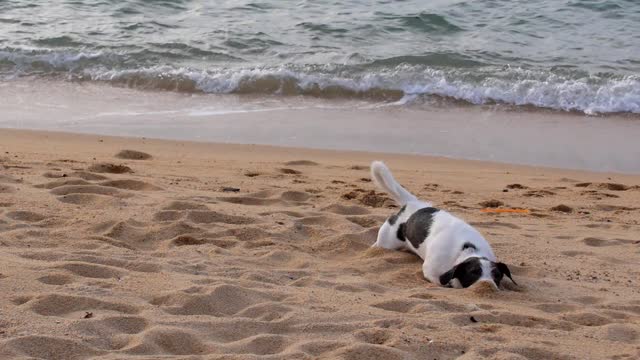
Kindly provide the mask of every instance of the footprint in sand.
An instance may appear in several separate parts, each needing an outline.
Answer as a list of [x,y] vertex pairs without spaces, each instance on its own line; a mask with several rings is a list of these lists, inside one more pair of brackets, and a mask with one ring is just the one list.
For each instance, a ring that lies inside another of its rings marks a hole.
[[244,174],[244,176],[252,178],[255,177],[262,175],[263,174],[257,171],[245,171]]
[[100,319],[93,318],[75,322],[71,324],[71,329],[83,334],[83,343],[93,345],[98,348],[108,350],[120,350],[137,343],[136,337],[130,335],[136,335],[146,330],[149,326],[149,321],[141,317],[133,316],[110,316]]
[[102,186],[111,187],[124,190],[143,191],[155,191],[162,190],[162,188],[156,186],[142,181],[128,179],[126,180],[116,180],[106,181],[99,184]]
[[356,200],[361,204],[369,207],[378,208],[393,208],[397,206],[393,200],[383,193],[379,193],[373,190],[368,192],[361,189],[357,188],[353,191],[349,192],[342,195],[342,198],[346,200]]
[[85,180],[81,179],[66,178],[62,178],[62,179],[46,183],[40,184],[33,186],[36,188],[49,189],[49,190],[65,186],[78,185],[92,185],[91,183]]
[[307,160],[296,160],[294,161],[289,161],[284,164],[287,166],[315,166],[319,165],[319,164],[313,161]]
[[179,222],[168,224],[154,224],[146,226],[143,224],[138,224],[131,222],[119,222],[110,227],[103,235],[105,237],[111,240],[112,245],[126,248],[146,250],[156,249],[180,235],[202,236],[205,232],[204,230],[186,222],[179,221]]
[[283,192],[280,196],[280,199],[284,200],[284,201],[301,203],[306,201],[312,197],[312,195],[308,193],[304,192],[296,191],[285,191],[287,192]]
[[[364,230],[360,232],[350,233],[345,233],[336,235],[328,236],[321,232],[317,233],[313,231],[314,227],[309,227],[311,228],[309,232],[314,235],[309,241],[312,247],[313,251],[320,251],[328,253],[345,255],[360,255],[366,252],[375,241],[377,236],[377,228],[372,228]],[[302,235],[306,238],[310,238],[303,230]]]
[[358,206],[347,206],[339,204],[332,204],[320,210],[332,213],[342,215],[366,215],[370,213],[368,209]]
[[15,188],[11,186],[3,184],[0,184],[0,194],[8,194],[15,193]]
[[161,306],[162,310],[170,314],[179,315],[206,315],[218,317],[232,316],[252,306],[263,303],[276,302],[283,299],[283,295],[264,292],[245,288],[233,285],[219,285],[207,294],[189,294],[182,292],[177,292],[156,298],[151,301],[152,305]]
[[396,300],[391,300],[378,303],[371,305],[370,306],[388,311],[403,313],[410,313],[416,307],[425,303],[422,301],[410,299],[398,299]]
[[601,247],[618,245],[617,241],[606,240],[598,238],[593,237],[589,237],[582,240],[582,242],[586,245],[592,247]]
[[186,212],[182,211],[169,210],[166,210],[155,213],[153,219],[158,222],[173,222],[184,219],[186,215]]
[[561,254],[570,257],[574,257],[583,255],[586,256],[591,256],[595,254],[593,252],[581,251],[571,250],[567,250],[569,251],[562,251]]
[[116,257],[104,257],[88,255],[68,255],[63,257],[58,261],[62,260],[76,263],[81,262],[93,264],[97,264],[106,266],[113,270],[117,271],[119,269],[123,270],[147,273],[155,273],[160,272],[161,268],[158,264],[149,261],[145,261],[141,258],[137,256],[134,260],[124,259],[120,259]]
[[297,191],[285,191],[278,195],[271,192],[259,192],[245,196],[227,197],[217,197],[219,201],[242,205],[259,206],[270,206],[274,205],[291,206],[299,206],[312,197],[309,193]]
[[183,201],[173,201],[163,208],[165,209],[163,210],[209,210],[207,206],[205,204],[195,203],[197,202]]
[[266,239],[274,236],[270,233],[264,230],[260,227],[241,227],[239,228],[234,228],[228,229],[220,233],[216,234],[216,236],[225,237],[233,237],[240,241],[246,242],[249,241],[256,241]]
[[346,219],[351,222],[361,226],[361,227],[368,228],[375,226],[379,226],[383,224],[386,219],[386,216],[347,216]]
[[103,163],[97,163],[89,166],[88,171],[93,172],[100,173],[123,174],[127,173],[131,173],[134,171],[129,167],[123,164]]
[[390,330],[377,328],[372,328],[368,329],[364,329],[356,332],[353,335],[356,340],[370,344],[382,345],[386,343],[392,339],[393,334]]
[[[283,211],[264,212],[259,214],[261,216],[265,216],[281,214],[294,218],[301,218],[306,216],[308,215],[299,212],[293,211],[289,211],[285,210]],[[318,215],[321,213],[312,212],[314,213],[309,213],[307,214],[314,215]]]
[[207,240],[203,238],[198,238],[193,236],[187,235],[180,235],[170,240],[170,243],[175,246],[184,246],[201,245],[207,243]]
[[600,329],[596,333],[599,338],[611,341],[632,344],[637,343],[637,341],[640,337],[639,331],[628,325],[622,324],[608,324],[610,325],[605,325]]
[[122,150],[115,155],[116,158],[131,160],[147,160],[152,158],[153,157],[149,154],[144,152],[134,150],[130,150],[124,149],[126,150]]
[[578,313],[572,313],[563,315],[562,319],[584,326],[600,326],[612,323],[613,321],[608,318],[594,313],[584,312]]
[[69,174],[67,175],[70,177],[75,177],[80,178],[87,181],[97,181],[108,180],[108,177],[101,175],[89,172],[81,171],[76,171]]
[[88,263],[82,262],[67,262],[67,263],[57,267],[60,269],[66,270],[76,275],[87,278],[112,279],[119,279],[123,277],[124,273],[118,269],[107,266]]
[[64,185],[59,187],[53,188],[50,192],[55,195],[60,196],[68,195],[73,194],[91,194],[96,195],[119,196],[127,196],[115,188],[103,186],[95,185]]
[[553,346],[547,345],[547,348],[540,348],[528,346],[518,346],[506,348],[502,351],[506,353],[504,357],[505,359],[509,358],[513,358],[514,354],[516,359],[543,360],[553,359],[556,360],[575,360],[575,357],[548,350],[548,348]]
[[[472,313],[473,317],[476,323],[487,324],[494,324],[511,326],[529,328],[540,328],[545,329],[570,331],[575,329],[577,325],[568,321],[564,321],[552,320],[540,317],[516,314],[506,311],[495,311],[495,310],[490,313]],[[469,314],[451,316],[450,320],[454,323],[461,326],[474,324],[470,319]]]
[[369,170],[369,166],[363,165],[354,165],[350,167],[349,168],[349,169],[354,170],[362,171],[363,170]]
[[257,198],[249,196],[243,196],[241,197],[222,197],[216,198],[220,201],[234,204],[254,206],[263,206],[280,205],[284,203],[277,199],[271,199]]
[[40,282],[44,284],[51,285],[65,285],[73,282],[73,277],[65,274],[58,273],[54,273],[52,274],[46,275],[37,279]]
[[47,218],[43,215],[38,214],[30,211],[10,211],[12,212],[8,212],[5,216],[13,220],[24,222],[39,222],[46,219]]
[[227,345],[226,348],[228,352],[242,354],[267,355],[272,355],[282,353],[290,344],[290,343],[287,337],[281,335],[269,334],[262,334],[244,339]]
[[[96,181],[107,180],[107,177],[89,172],[79,171],[75,171],[70,173],[62,172],[59,169],[54,172],[47,172],[42,175],[43,177],[53,179],[60,179],[64,180],[67,179],[71,180],[71,179],[75,178],[88,181]],[[44,187],[44,184],[43,184],[35,187]]]
[[293,169],[287,168],[281,168],[277,171],[283,174],[290,175],[301,175],[302,173],[301,171]]
[[106,301],[90,297],[76,296],[56,294],[41,294],[23,304],[28,309],[40,315],[47,316],[54,316],[75,318],[79,319],[87,312],[94,312],[98,310],[102,312],[109,311],[117,312],[127,314],[137,314],[140,310],[136,307],[128,304]]
[[596,206],[595,204],[595,209],[601,211],[608,211],[606,212],[613,211],[630,211],[637,210],[638,208],[623,206],[604,204],[597,204]]
[[557,212],[567,213],[571,213],[573,212],[573,208],[564,204],[560,204],[549,209],[552,211]]
[[586,190],[580,192],[580,195],[587,196],[597,200],[600,200],[604,198],[618,198],[621,196],[600,191],[592,190]]
[[199,355],[206,354],[212,351],[212,347],[206,345],[197,334],[182,329],[162,326],[163,327],[154,327],[147,330],[137,336],[136,345],[122,350],[126,353],[140,355],[149,355],[153,354],[160,355]]
[[335,351],[337,349],[342,348],[348,346],[348,343],[344,342],[337,341],[331,340],[312,340],[296,344],[296,349],[297,349],[304,353],[314,357],[320,357],[326,353]]
[[[370,344],[357,344],[341,348],[333,352],[326,354],[328,358],[335,358],[351,360],[364,359],[375,359],[396,360],[407,359],[409,354],[396,348],[382,345]],[[430,357],[436,358],[451,358],[450,356],[438,357],[442,354],[435,354],[431,350],[429,353]],[[459,349],[456,354],[462,354]]]
[[268,322],[282,320],[288,314],[293,311],[290,307],[277,303],[271,302],[256,305],[248,307],[235,315],[235,316],[239,317],[255,319],[255,320]]
[[12,176],[3,174],[0,174],[0,184],[13,184],[22,183],[22,181],[21,179],[17,179]]
[[533,190],[525,192],[522,196],[529,197],[534,197],[539,198],[556,195],[557,194],[553,192],[548,190],[538,189],[540,190]]
[[615,183],[598,183],[584,182],[582,183],[578,183],[573,186],[578,187],[584,188],[589,187],[593,187],[601,189],[609,190],[614,191],[625,191],[629,189],[630,189],[630,187],[623,184]]
[[209,211],[209,208],[204,204],[188,201],[173,201],[163,208],[164,210],[154,214],[154,220],[161,222],[168,222],[182,220],[187,216],[188,212],[187,210],[204,211]]
[[191,221],[196,224],[202,224],[219,223],[239,225],[252,224],[258,222],[257,220],[249,217],[229,215],[213,211],[197,210],[192,210],[188,212],[187,219]]
[[563,303],[542,303],[544,304],[539,304],[534,306],[534,308],[536,308],[547,313],[563,313],[573,311],[579,308],[575,305]]
[[120,204],[120,201],[112,196],[108,195],[102,195],[90,193],[71,193],[66,195],[58,196],[57,200],[64,203],[75,205],[85,206],[100,207],[114,207]]
[[35,335],[28,335],[7,340],[0,348],[0,355],[4,358],[9,358],[9,354],[33,358],[42,359],[62,360],[71,359],[84,359],[102,355],[104,351],[96,349],[84,344],[80,341],[77,341],[55,337]]
[[343,221],[329,216],[323,215],[318,216],[312,216],[304,217],[300,219],[296,220],[294,224],[306,225],[313,226],[332,227],[336,226]]

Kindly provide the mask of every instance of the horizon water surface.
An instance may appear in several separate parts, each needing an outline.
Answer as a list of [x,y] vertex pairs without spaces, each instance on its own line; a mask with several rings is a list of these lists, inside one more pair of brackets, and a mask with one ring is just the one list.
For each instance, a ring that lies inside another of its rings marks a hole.
[[24,1],[0,1],[0,82],[54,80],[84,83],[89,82],[146,90],[210,94],[234,94],[248,98],[300,96],[337,100],[354,99],[373,103],[406,106],[452,101],[456,104],[492,104],[597,114],[620,113],[640,113],[640,2],[631,0],[545,0],[429,1],[287,1],[106,0]]

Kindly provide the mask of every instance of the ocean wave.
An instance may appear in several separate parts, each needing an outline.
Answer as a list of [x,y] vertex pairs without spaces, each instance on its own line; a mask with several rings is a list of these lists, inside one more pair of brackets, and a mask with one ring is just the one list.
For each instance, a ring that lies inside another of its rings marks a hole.
[[[0,49],[0,74],[54,74],[73,81],[94,81],[140,89],[222,94],[304,95],[325,98],[355,98],[409,104],[433,96],[464,101],[473,104],[504,104],[583,112],[587,114],[624,113],[640,113],[640,77],[636,75],[624,75],[608,73],[592,74],[584,70],[564,67],[556,67],[548,70],[500,67],[473,62],[457,67],[427,65],[434,56],[400,57],[377,60],[365,64],[347,65],[343,64],[303,65],[290,64],[276,67],[221,66],[206,70],[188,67],[176,67],[171,65],[141,66],[139,59],[129,64],[118,54],[97,52],[77,53],[29,51],[24,49],[18,52]],[[437,54],[435,63],[446,63],[447,54]],[[467,61],[467,57],[451,55],[458,61]]]
[[121,71],[87,72],[80,78],[86,80],[100,81],[146,89],[157,89],[188,92],[285,95],[304,95],[328,98],[338,98],[353,97],[385,101],[392,101],[408,104],[421,97],[436,96],[461,100],[477,105],[497,103],[515,105],[525,105],[558,110],[583,112],[587,114],[610,113],[640,113],[640,76],[609,77],[593,75],[580,78],[571,78],[556,74],[514,69],[493,75],[431,69],[416,69],[411,66],[398,66],[391,69],[349,75],[335,71],[318,72],[301,71],[284,67],[278,68],[228,69],[213,71],[198,71],[186,69],[174,69],[166,67]]
[[399,15],[380,13],[376,13],[381,19],[390,21],[396,24],[402,28],[409,29],[430,34],[445,34],[463,31],[462,28],[450,22],[445,16],[437,14],[425,12],[420,12],[422,13],[403,15]]

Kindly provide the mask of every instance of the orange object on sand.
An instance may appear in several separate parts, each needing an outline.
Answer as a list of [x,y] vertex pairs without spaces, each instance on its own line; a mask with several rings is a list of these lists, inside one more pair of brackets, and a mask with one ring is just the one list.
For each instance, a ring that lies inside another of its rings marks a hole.
[[481,212],[494,213],[530,213],[530,210],[526,209],[508,209],[490,208],[486,208],[481,210]]

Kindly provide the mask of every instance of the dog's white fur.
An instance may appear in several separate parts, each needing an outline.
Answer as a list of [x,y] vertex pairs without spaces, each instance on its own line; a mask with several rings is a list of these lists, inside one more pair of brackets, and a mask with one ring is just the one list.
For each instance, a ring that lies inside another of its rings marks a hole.
[[[401,206],[406,206],[405,210],[398,217],[393,226],[387,220],[380,229],[375,246],[393,250],[408,249],[424,260],[423,267],[424,277],[432,283],[440,285],[440,276],[469,257],[475,257],[486,258],[481,260],[482,274],[478,281],[486,281],[497,289],[491,275],[491,262],[495,262],[496,258],[489,244],[480,233],[469,224],[447,212],[440,209],[434,214],[429,233],[422,243],[415,249],[409,240],[402,241],[397,238],[398,227],[407,221],[412,214],[423,208],[432,207],[431,203],[421,201],[399,184],[394,178],[385,164],[379,161],[374,161],[371,166],[371,172],[372,178],[378,186],[386,192]],[[449,285],[458,288],[462,287],[458,279],[453,279]],[[474,244],[475,248],[470,247],[463,250],[464,243]]]

